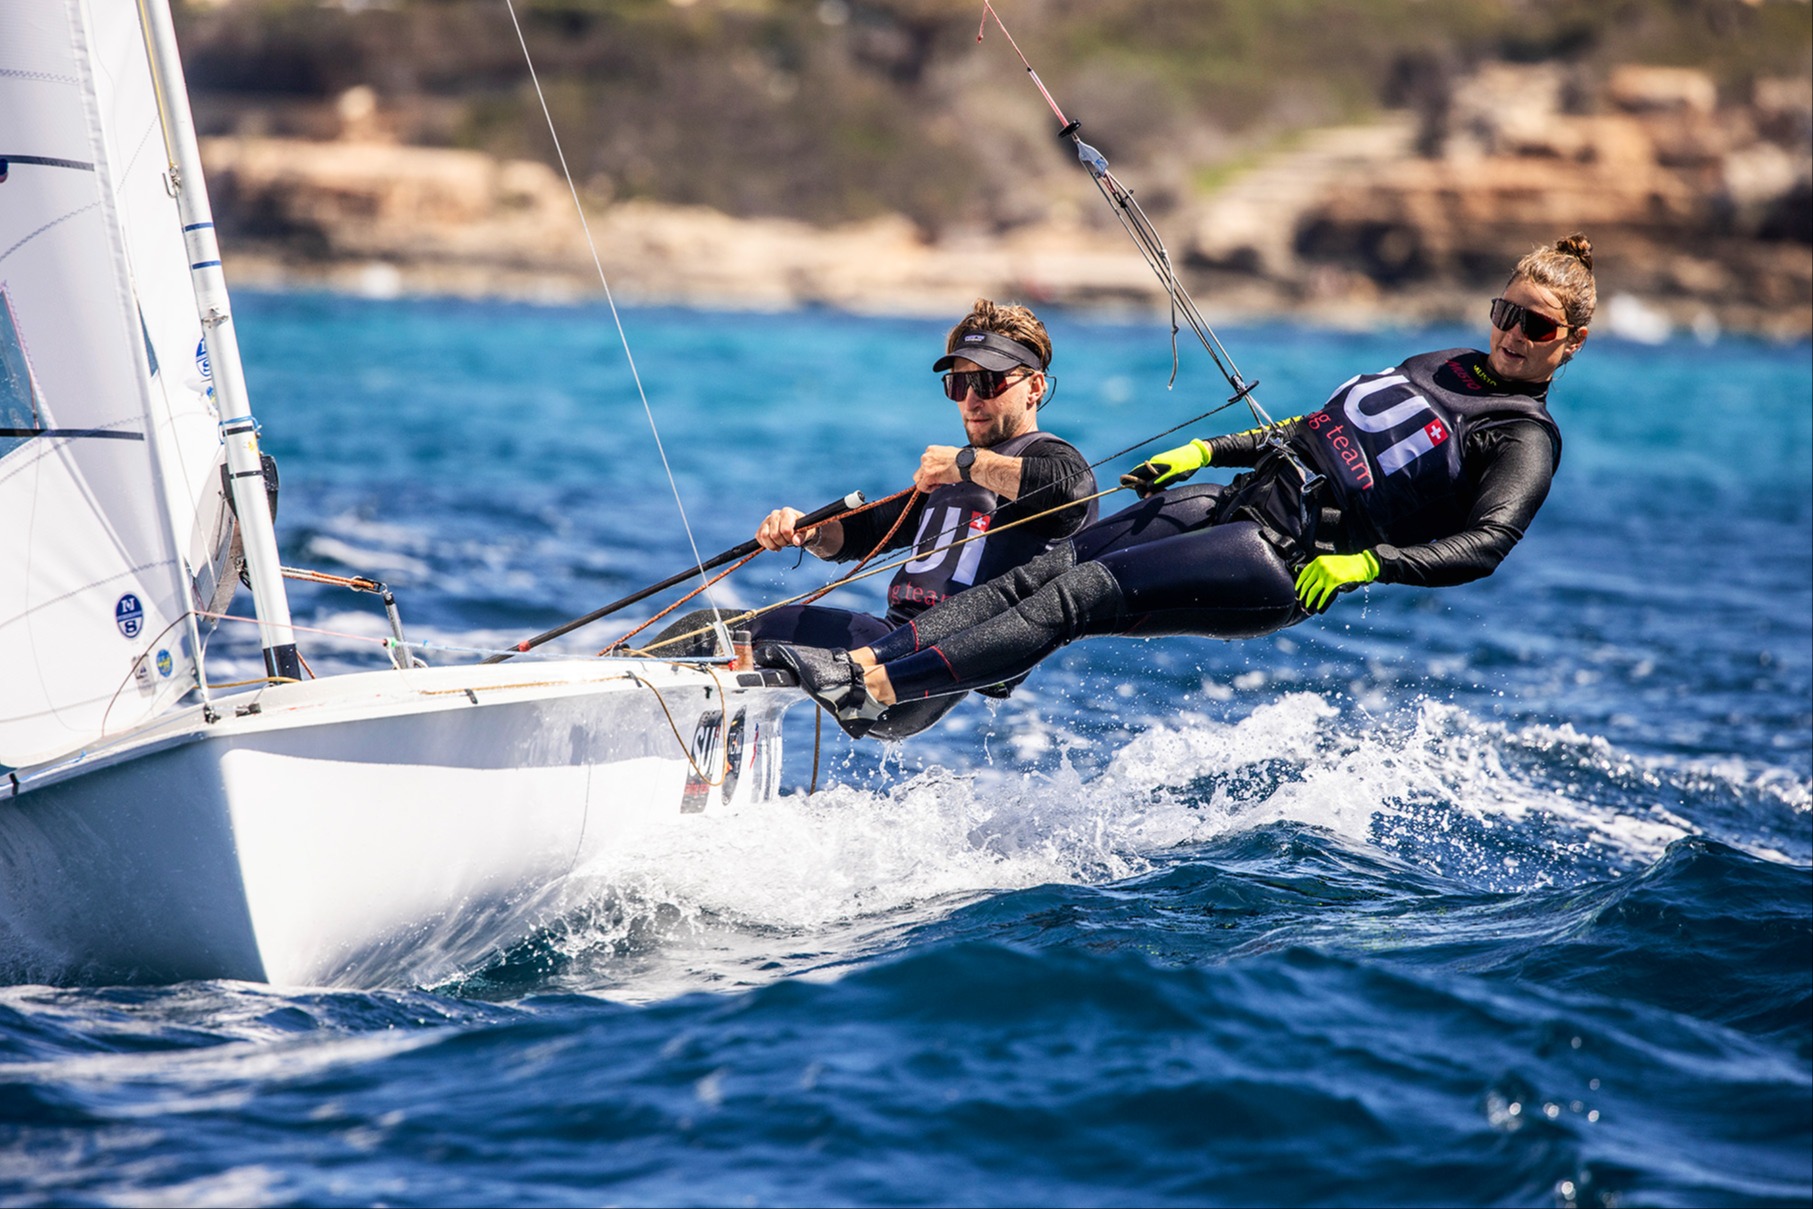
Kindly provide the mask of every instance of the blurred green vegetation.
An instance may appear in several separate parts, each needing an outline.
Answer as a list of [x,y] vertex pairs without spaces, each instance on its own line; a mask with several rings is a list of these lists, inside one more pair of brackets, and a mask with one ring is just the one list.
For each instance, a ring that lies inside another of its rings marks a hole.
[[[1048,213],[1051,174],[1071,171],[1052,138],[1056,125],[996,27],[978,47],[979,0],[516,0],[516,11],[570,165],[594,195],[709,205],[733,214],[835,222],[900,211],[933,232],[958,224],[1006,226]],[[1055,97],[1121,169],[1142,169],[1149,209],[1213,187],[1305,127],[1359,119],[1416,96],[1419,75],[1460,74],[1483,60],[1557,61],[1589,80],[1624,62],[1702,67],[1734,98],[1762,77],[1808,74],[1813,56],[1813,8],[1804,0],[998,0],[997,9]],[[506,0],[217,0],[178,6],[179,28],[203,130],[332,135],[334,98],[357,84],[375,90],[383,117],[404,140],[556,162]]]

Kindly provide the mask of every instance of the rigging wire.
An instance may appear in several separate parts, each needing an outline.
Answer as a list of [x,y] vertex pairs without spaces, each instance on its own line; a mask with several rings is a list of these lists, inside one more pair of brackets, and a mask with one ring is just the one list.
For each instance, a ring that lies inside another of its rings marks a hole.
[[[1090,464],[1088,470],[1244,401],[1272,447],[1298,470],[1305,499],[1320,478],[1291,450],[1254,394],[1259,382],[1246,380],[1178,277],[1161,237],[1130,191],[1114,176],[1104,155],[1078,137],[1081,123],[1068,118],[1038,75],[989,0],[985,0],[977,41],[981,42],[992,17],[1061,126],[1059,137],[1070,141],[1093,182],[1167,293],[1171,308],[1172,372],[1168,388],[1175,383],[1178,365],[1177,341],[1180,315],[1235,393],[1223,404]],[[628,640],[679,605],[703,593],[711,607],[720,642],[729,650],[731,641],[710,588],[749,559],[710,579],[695,537],[571,171],[512,0],[504,0],[609,307],[624,354],[699,571],[702,585],[604,650],[624,650]],[[893,530],[855,568],[817,590],[792,599],[817,599],[832,589],[893,567],[890,563],[863,573],[863,568],[892,539]],[[779,605],[772,605],[741,615],[737,620],[753,617]],[[1087,498],[1100,498],[1120,488],[1112,488]],[[1074,504],[1068,502],[1045,511],[1054,512]],[[967,537],[948,544],[963,544]]]
[[[628,650],[630,640],[716,583],[745,566],[764,551],[758,548],[703,585],[668,605],[624,635],[597,652],[601,658],[620,650]],[[788,603],[801,601],[811,603],[854,577],[863,567],[886,548],[911,510],[910,500],[874,548],[850,571],[803,597],[797,597]],[[898,498],[916,493],[917,487],[910,487],[879,500],[872,501],[807,527],[808,531],[884,505]],[[681,637],[693,637],[709,631],[712,627],[691,632]],[[672,639],[654,646],[668,645],[679,639]]]
[[[633,380],[640,400],[701,578],[705,580],[704,561],[694,534],[656,421],[607,278],[596,243],[546,99],[513,0],[504,0],[565,178]],[[717,606],[709,590],[711,582],[706,582],[702,589],[715,611]],[[720,638],[727,650],[731,644],[726,631]]]
[[1265,441],[1298,472],[1303,507],[1322,478],[1292,450],[1255,396],[1258,380],[1247,382],[1177,276],[1162,239],[1130,191],[1114,176],[1104,155],[1079,138],[1080,122],[1066,116],[1042,81],[989,0],[985,0],[976,42],[981,42],[992,17],[1061,126],[1058,137],[1071,142],[1082,165],[1166,291],[1171,305],[1172,383],[1176,378],[1178,321],[1180,314],[1234,391],[1228,403],[1245,401],[1260,427],[1266,430]]
[[[822,588],[814,589],[736,614],[725,623],[720,617],[719,624],[738,624],[791,604],[814,600],[836,587],[855,582],[898,568],[915,559],[928,556],[910,548],[907,553],[895,560],[863,570],[848,573]],[[1073,507],[1082,506],[1128,488],[1121,484],[1072,501],[1068,501],[982,532],[965,529],[965,535],[935,548],[936,551],[948,550],[1043,518]],[[645,648],[629,648],[629,653],[654,658],[653,651],[709,632],[713,627],[709,626],[662,639]]]
[[[734,616],[723,624],[739,624],[785,605],[815,601],[835,589],[885,571],[898,569],[904,563],[944,551],[1071,508],[1085,505],[1127,488],[1115,486],[1078,499],[1060,502],[1032,515],[976,533],[967,524],[938,532],[932,540],[936,542],[955,534],[959,535],[923,551],[913,549],[900,558],[865,571],[867,564],[886,547],[910,510],[911,500],[878,545],[854,567],[820,587]],[[1041,489],[1044,493],[1157,440],[1209,418],[1234,405],[1240,399],[1231,399],[1105,456]],[[628,648],[627,641],[699,593],[697,589],[599,652],[600,657],[619,651],[656,658],[652,652],[711,631],[711,626],[668,637],[642,648]],[[853,510],[849,515],[885,505],[915,489],[906,489]],[[995,508],[975,515],[991,517],[1012,501],[1004,501]],[[737,570],[749,559],[729,569]]]

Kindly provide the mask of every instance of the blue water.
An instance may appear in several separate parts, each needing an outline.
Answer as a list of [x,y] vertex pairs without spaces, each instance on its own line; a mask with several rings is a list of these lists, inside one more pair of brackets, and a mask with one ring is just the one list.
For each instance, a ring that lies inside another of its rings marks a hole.
[[[0,953],[0,1202],[11,1204],[1800,1204],[1813,1200],[1813,365],[1808,349],[1732,339],[1649,347],[1596,338],[1553,391],[1568,453],[1553,495],[1525,542],[1491,580],[1442,593],[1376,586],[1282,636],[1250,643],[1089,641],[1059,653],[1008,703],[967,702],[935,733],[886,749],[827,734],[812,796],[812,714],[790,715],[786,797],[763,808],[688,823],[585,871],[583,905],[533,940],[449,985],[369,993],[227,984],[48,988]],[[248,378],[284,483],[278,528],[286,562],[386,579],[413,634],[444,647],[490,647],[540,631],[686,565],[688,541],[607,311],[263,294],[238,300]],[[928,370],[944,325],[920,321],[637,310],[624,318],[698,546],[707,555],[744,539],[768,508],[904,487],[922,445],[959,431]],[[1053,427],[1099,458],[1218,403],[1226,387],[1189,349],[1174,392],[1163,325],[1057,317]],[[1348,376],[1478,336],[1460,329],[1348,333],[1232,325],[1221,333],[1275,415],[1307,410]],[[294,599],[315,670],[375,665],[385,625],[368,598],[299,586]],[[719,604],[756,604],[818,585],[820,564],[769,555],[723,587]],[[648,612],[574,635],[573,650],[600,647]],[[884,576],[836,598],[878,607]],[[249,653],[228,625],[216,653]]]

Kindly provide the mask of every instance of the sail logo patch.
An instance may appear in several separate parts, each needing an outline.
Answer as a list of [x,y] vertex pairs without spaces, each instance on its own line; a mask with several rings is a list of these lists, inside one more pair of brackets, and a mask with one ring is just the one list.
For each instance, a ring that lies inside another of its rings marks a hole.
[[121,596],[116,603],[114,611],[115,623],[122,635],[129,639],[136,638],[142,629],[144,618],[144,609],[139,599],[135,594],[128,593]]
[[174,666],[173,658],[167,649],[160,649],[156,656],[156,667],[161,677],[166,678],[171,676]]

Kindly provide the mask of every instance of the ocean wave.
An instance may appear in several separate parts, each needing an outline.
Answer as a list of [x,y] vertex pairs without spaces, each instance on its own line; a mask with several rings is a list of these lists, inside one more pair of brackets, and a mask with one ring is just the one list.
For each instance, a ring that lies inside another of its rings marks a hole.
[[1379,879],[1377,865],[1434,893],[1527,896],[1609,884],[1640,874],[1683,841],[1705,841],[1792,866],[1779,850],[1805,820],[1805,785],[1769,770],[1638,756],[1572,730],[1485,722],[1456,707],[1426,701],[1389,720],[1306,693],[1288,693],[1231,722],[1191,716],[1135,733],[1096,772],[1084,773],[1065,757],[1043,772],[991,766],[960,772],[937,766],[873,788],[847,783],[725,813],[646,820],[569,882],[564,914],[536,942],[503,964],[520,966],[505,987],[557,970],[556,983],[648,1000],[697,989],[760,985],[780,976],[834,972],[891,951],[906,937],[983,899],[1044,886],[1130,886],[1205,847],[1280,827],[1330,836]]

